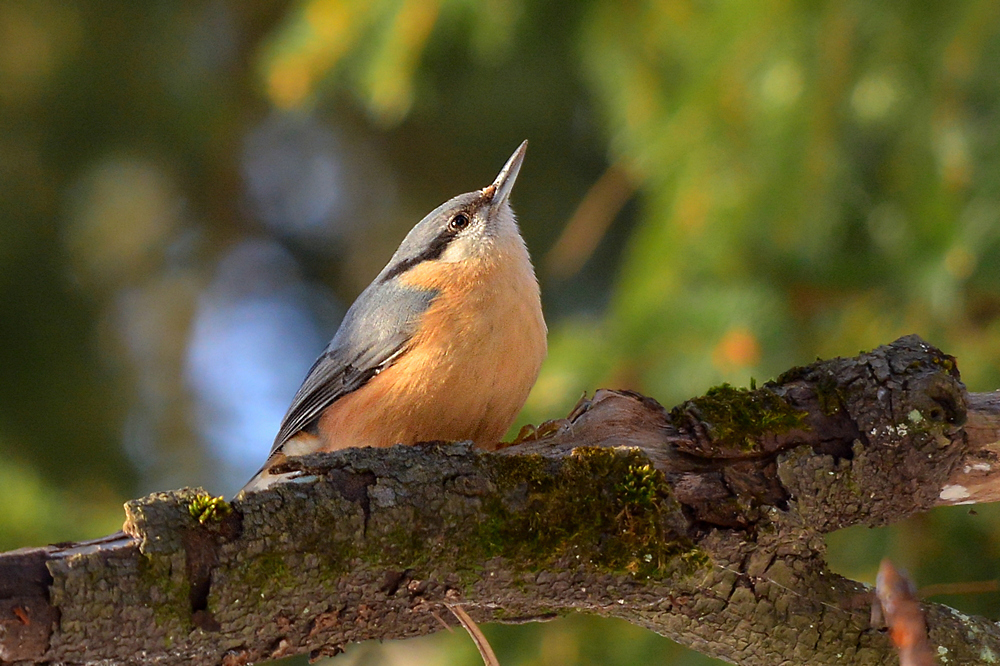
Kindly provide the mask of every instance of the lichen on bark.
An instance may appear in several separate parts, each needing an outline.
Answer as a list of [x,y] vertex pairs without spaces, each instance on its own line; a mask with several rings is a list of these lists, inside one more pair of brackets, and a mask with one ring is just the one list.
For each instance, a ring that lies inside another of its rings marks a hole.
[[[627,392],[602,391],[522,443],[490,453],[461,443],[349,450],[289,460],[284,470],[294,478],[224,505],[196,489],[157,494],[128,504],[125,532],[97,543],[41,549],[0,560],[0,601],[47,604],[59,614],[50,634],[10,653],[46,661],[127,663],[137,657],[165,664],[249,663],[304,651],[331,655],[351,641],[419,635],[439,630],[445,603],[462,603],[476,620],[521,621],[575,610],[624,618],[718,657],[747,664],[883,663],[894,654],[879,627],[870,625],[863,586],[830,573],[823,562],[823,533],[849,524],[881,524],[928,508],[965,449],[965,394],[953,360],[914,337],[864,355],[801,367],[751,392],[724,386],[669,413],[651,399]],[[1000,631],[984,620],[957,617],[931,606],[931,637],[951,654],[971,654],[964,631],[974,625],[980,643],[1000,655]],[[47,574],[30,584],[5,586],[5,571],[37,571],[40,564]]]

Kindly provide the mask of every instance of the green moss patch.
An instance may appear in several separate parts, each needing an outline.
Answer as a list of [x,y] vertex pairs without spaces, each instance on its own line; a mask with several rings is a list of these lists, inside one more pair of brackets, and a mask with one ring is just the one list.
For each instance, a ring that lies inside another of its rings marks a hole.
[[232,510],[231,506],[225,501],[223,497],[213,497],[206,493],[194,496],[188,505],[189,514],[203,525],[207,523],[217,523],[230,514]]
[[788,402],[768,387],[751,390],[733,387],[727,383],[708,390],[705,395],[688,401],[672,410],[671,419],[678,424],[683,424],[692,414],[707,426],[717,450],[713,453],[725,455],[727,449],[736,455],[761,453],[765,451],[761,442],[765,434],[775,434],[804,427],[806,412],[794,409]]
[[661,576],[681,561],[677,558],[690,550],[691,544],[681,533],[683,522],[679,507],[663,477],[638,450],[589,447],[577,449],[565,460],[551,460],[536,456],[496,457],[493,472],[499,493],[484,503],[483,514],[476,537],[485,557],[501,556],[528,569],[538,569],[561,560],[577,560],[613,572],[630,572],[638,575]]

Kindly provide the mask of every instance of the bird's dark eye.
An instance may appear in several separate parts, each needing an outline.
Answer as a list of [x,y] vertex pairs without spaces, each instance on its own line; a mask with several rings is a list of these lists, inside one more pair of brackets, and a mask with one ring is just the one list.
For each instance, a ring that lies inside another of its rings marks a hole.
[[470,221],[467,215],[463,213],[459,213],[452,217],[448,225],[449,229],[457,232],[467,227]]

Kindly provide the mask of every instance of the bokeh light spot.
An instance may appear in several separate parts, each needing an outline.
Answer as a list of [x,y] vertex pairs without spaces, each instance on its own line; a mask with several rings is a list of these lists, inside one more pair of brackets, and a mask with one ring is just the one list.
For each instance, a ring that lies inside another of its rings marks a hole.
[[57,69],[67,58],[79,43],[79,20],[70,3],[29,2],[1,2],[0,7],[0,101],[11,104],[22,103],[35,100],[52,82]]
[[83,275],[100,283],[113,283],[152,268],[156,255],[179,224],[182,203],[173,181],[158,165],[144,159],[128,157],[110,157],[91,166],[78,181],[70,205],[69,218],[65,233],[65,241],[76,266]]
[[348,222],[346,193],[339,142],[332,131],[307,113],[276,113],[251,130],[244,141],[242,160],[242,171],[254,214],[279,236],[292,236],[311,241],[330,243],[340,236]]
[[884,119],[894,107],[899,98],[899,87],[894,77],[884,73],[876,73],[863,77],[854,88],[850,98],[852,108],[859,119],[865,122],[874,122]]
[[946,252],[944,263],[946,269],[955,279],[964,280],[970,277],[976,268],[977,260],[976,256],[966,247],[962,245],[956,245]]
[[250,240],[231,249],[221,260],[214,279],[199,301],[190,337],[186,363],[186,376],[196,398],[197,426],[217,456],[228,466],[227,490],[236,490],[264,461],[291,398],[326,341],[319,331],[311,305],[315,295],[301,279],[293,258],[276,243]]
[[712,352],[713,363],[717,369],[725,372],[756,365],[760,361],[761,351],[759,343],[751,331],[741,327],[729,329]]
[[782,60],[769,67],[762,77],[760,90],[761,96],[767,106],[777,109],[788,107],[798,100],[803,90],[803,77],[801,67],[795,62],[791,60]]
[[955,122],[946,122],[935,128],[934,146],[943,180],[950,189],[958,189],[967,185],[971,177],[971,167],[968,136],[965,128],[962,124]]

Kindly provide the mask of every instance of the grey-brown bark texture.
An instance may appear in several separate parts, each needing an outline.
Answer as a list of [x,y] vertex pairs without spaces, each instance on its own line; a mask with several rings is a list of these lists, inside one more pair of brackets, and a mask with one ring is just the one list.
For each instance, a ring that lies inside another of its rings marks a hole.
[[[881,627],[870,625],[870,590],[825,569],[823,534],[852,524],[882,525],[932,507],[997,433],[993,401],[981,395],[965,430],[968,400],[953,359],[912,336],[870,353],[796,369],[753,391],[722,386],[667,413],[653,400],[629,393],[602,391],[579,405],[567,419],[546,424],[528,441],[489,453],[460,443],[350,450],[293,460],[298,478],[225,505],[191,489],[159,494],[128,503],[125,532],[98,542],[30,549],[0,555],[0,659],[5,662],[242,664],[302,652],[334,655],[345,644],[372,638],[401,638],[436,632],[451,617],[442,604],[459,602],[478,621],[519,622],[579,611],[623,618],[717,657],[743,664],[883,664],[897,659]],[[979,663],[1000,653],[1000,633],[993,622],[926,605],[931,644],[953,664]],[[996,457],[975,459],[989,470]]]

